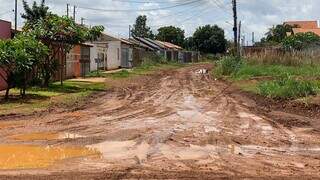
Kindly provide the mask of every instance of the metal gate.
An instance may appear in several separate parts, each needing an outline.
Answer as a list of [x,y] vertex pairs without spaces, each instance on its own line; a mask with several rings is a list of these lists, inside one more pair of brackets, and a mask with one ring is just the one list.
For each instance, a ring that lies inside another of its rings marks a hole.
[[132,49],[130,48],[122,48],[121,51],[121,67],[124,68],[132,68],[132,59],[133,61],[132,54]]

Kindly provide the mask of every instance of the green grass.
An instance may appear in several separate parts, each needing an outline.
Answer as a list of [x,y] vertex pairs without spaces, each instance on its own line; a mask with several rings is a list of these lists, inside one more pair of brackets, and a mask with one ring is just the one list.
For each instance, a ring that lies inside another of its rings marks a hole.
[[253,62],[247,63],[247,61],[242,60],[241,62],[237,61],[236,58],[229,57],[225,57],[217,63],[214,73],[215,76],[222,76],[226,77],[242,90],[262,95],[270,98],[279,99],[295,99],[302,98],[310,96],[315,95],[319,93],[320,85],[319,78],[320,80],[320,65],[315,66],[308,65],[292,66],[269,64],[254,64]]
[[237,72],[232,75],[233,79],[243,80],[252,78],[257,77],[270,77],[277,78],[282,77],[287,75],[292,76],[297,76],[306,78],[310,77],[314,78],[316,77],[320,77],[320,66],[311,66],[307,65],[299,66],[294,66],[274,65],[251,65],[245,64],[241,66]]
[[318,91],[320,86],[317,84],[311,81],[301,80],[297,80],[290,78],[284,78],[278,80],[262,82],[258,85],[259,93],[264,96],[276,99],[295,99],[305,97],[312,95],[316,95]]
[[[107,88],[105,83],[90,82],[80,81],[74,81],[68,80],[64,82],[62,87],[59,83],[53,83],[47,88],[34,87],[27,89],[26,93],[26,97],[23,99],[20,98],[18,89],[12,89],[10,98],[8,101],[0,100],[1,105],[0,108],[0,115],[13,114],[28,114],[39,111],[43,111],[49,108],[57,105],[62,106],[69,106],[77,102],[82,101],[93,93],[105,90]],[[1,96],[0,99],[4,99]]]
[[242,66],[242,60],[240,58],[228,56],[223,58],[215,64],[217,64],[217,65],[214,72],[215,75],[220,77],[223,76],[229,76],[239,71],[239,70]]

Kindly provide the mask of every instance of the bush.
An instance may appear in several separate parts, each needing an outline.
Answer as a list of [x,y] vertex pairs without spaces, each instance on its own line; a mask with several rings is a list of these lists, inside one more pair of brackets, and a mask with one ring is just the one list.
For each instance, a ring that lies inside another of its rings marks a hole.
[[156,54],[149,54],[149,55],[143,58],[142,65],[143,66],[147,65],[148,66],[158,64],[163,64],[167,63],[167,62],[166,58],[160,55]]
[[259,93],[264,96],[276,99],[293,99],[302,97],[306,97],[310,95],[316,95],[317,91],[317,85],[309,81],[297,80],[291,78],[291,77],[287,76],[285,77],[279,79],[279,80],[263,82],[258,85]]
[[219,76],[228,76],[234,74],[239,71],[243,63],[241,62],[243,62],[240,58],[236,57],[229,56],[231,57],[225,57],[220,60],[217,64],[217,66],[215,70],[215,74]]

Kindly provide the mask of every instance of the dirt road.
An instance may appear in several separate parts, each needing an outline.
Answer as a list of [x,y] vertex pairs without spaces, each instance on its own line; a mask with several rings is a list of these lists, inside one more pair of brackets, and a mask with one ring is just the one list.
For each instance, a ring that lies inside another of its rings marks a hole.
[[210,75],[196,73],[200,68],[210,69],[211,65],[197,65],[176,70],[164,71],[150,76],[115,82],[111,80],[107,83],[113,83],[114,89],[105,93],[85,106],[73,112],[55,112],[35,117],[23,117],[0,123],[0,177],[5,178],[75,179],[130,178],[187,178],[209,179],[214,178],[289,178],[320,178],[320,132],[317,123],[318,118],[306,117],[286,113],[281,110],[273,111],[261,107],[253,100],[231,90],[229,86],[222,82],[213,79]]

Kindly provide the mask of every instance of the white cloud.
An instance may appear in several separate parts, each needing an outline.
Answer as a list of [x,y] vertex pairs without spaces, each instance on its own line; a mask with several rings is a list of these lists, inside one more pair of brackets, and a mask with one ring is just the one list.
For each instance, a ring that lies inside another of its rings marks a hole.
[[[136,17],[140,14],[144,14],[148,16],[148,24],[155,30],[162,25],[173,25],[178,26],[184,29],[187,35],[191,35],[198,26],[208,24],[217,24],[225,29],[228,37],[232,38],[232,26],[227,23],[232,23],[232,19],[231,0],[200,0],[199,2],[176,8],[162,10],[142,12],[101,12],[77,8],[77,19],[79,22],[81,17],[86,18],[86,23],[92,25],[100,24],[105,25],[108,31],[116,35],[120,34],[124,36],[128,35],[128,25],[134,23]],[[238,0],[239,18],[243,23],[244,30],[244,34],[248,36],[254,31],[258,38],[261,38],[269,27],[287,20],[313,20],[320,19],[318,13],[320,9],[319,0]],[[154,3],[129,3],[117,0],[46,0],[52,11],[61,15],[66,13],[66,4],[76,5],[80,7],[89,7],[103,9],[147,9],[171,6],[180,3],[184,3],[187,1],[177,0],[154,0]],[[0,0],[0,18],[13,21],[14,17],[13,13],[8,11],[14,8],[14,0]],[[19,14],[23,12],[20,0]],[[19,17],[19,25],[22,26],[22,21]],[[33,0],[27,0],[29,3]],[[72,13],[72,8],[69,13]]]

